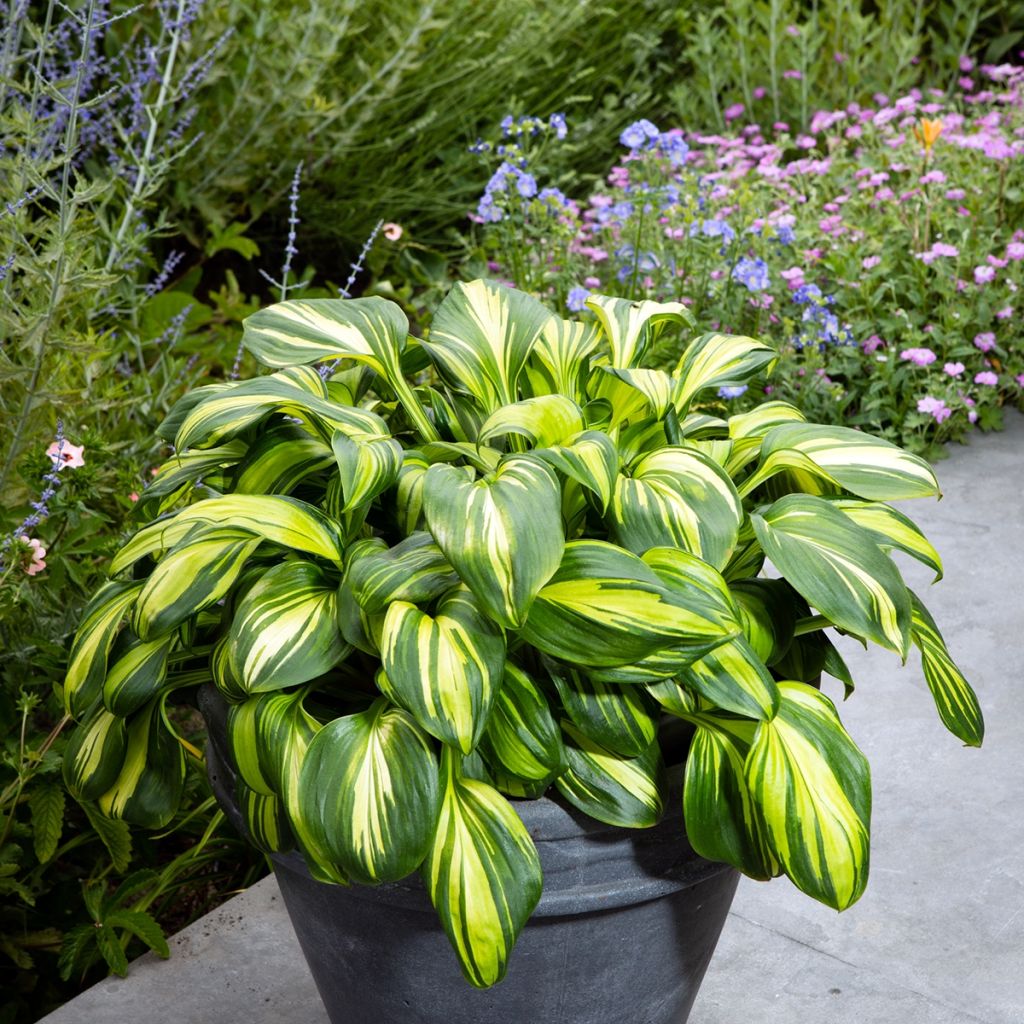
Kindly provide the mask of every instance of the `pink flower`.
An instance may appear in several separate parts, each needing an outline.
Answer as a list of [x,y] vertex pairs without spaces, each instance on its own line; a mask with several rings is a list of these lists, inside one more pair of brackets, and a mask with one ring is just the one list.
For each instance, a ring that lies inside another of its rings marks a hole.
[[1020,242],[1012,242],[1007,245],[1006,254],[1007,259],[1017,261],[1024,260],[1024,243]]
[[72,468],[77,468],[84,465],[84,446],[76,446],[65,440],[61,446],[55,441],[48,448],[46,453],[59,470],[67,467]]
[[46,554],[46,550],[38,539],[23,535],[21,538],[22,542],[28,545],[30,549],[29,555],[30,559],[25,570],[28,576],[33,576],[47,567],[44,559]]
[[139,501],[139,496],[138,492],[133,491],[128,496],[130,501],[134,503]]
[[924,185],[933,183],[940,184],[944,183],[947,180],[945,174],[941,171],[936,169],[928,172],[919,179],[920,183]]
[[946,199],[957,201],[964,199],[966,195],[965,189],[960,188],[953,188],[946,191],[945,196]]
[[1013,316],[1013,306],[1007,306],[1002,309],[997,311],[994,315],[996,319],[1005,320]]
[[995,278],[996,272],[992,266],[984,265],[980,265],[974,268],[974,279],[977,285],[985,284],[990,282]]
[[868,270],[878,265],[881,261],[881,256],[873,255],[862,259],[862,265],[863,269]]
[[803,73],[797,69],[789,69],[782,72],[783,79],[800,80],[803,78]]
[[780,275],[787,283],[790,290],[795,290],[802,286],[805,282],[803,269],[799,267],[793,267],[789,269],[781,271]]
[[798,135],[795,141],[796,146],[801,149],[809,150],[814,148],[816,144],[814,137],[807,135]]
[[593,289],[601,287],[601,281],[598,277],[589,276],[584,278],[583,285],[588,288]]
[[952,410],[948,408],[944,400],[935,398],[931,396],[926,396],[918,401],[917,408],[919,412],[930,414],[935,419],[937,423],[941,423],[952,414]]
[[762,86],[754,87],[752,95],[754,99],[757,100],[764,98],[767,93],[766,88]]
[[927,348],[919,347],[903,350],[900,354],[900,358],[912,362],[916,365],[921,366],[928,366],[936,360],[936,356],[934,352]]
[[866,339],[862,344],[862,349],[867,354],[873,354],[878,348],[886,346],[884,340],[875,334]]
[[975,383],[987,386],[996,386],[998,383],[998,375],[991,371],[982,371],[975,375],[974,380]]
[[959,68],[962,72],[969,73],[974,69],[974,62],[972,58],[966,55],[962,55],[959,60]]
[[1024,387],[1024,373],[1018,375],[1015,379],[1019,386]]
[[985,332],[977,334],[974,338],[973,342],[976,348],[983,352],[988,352],[995,348],[996,341],[994,333],[990,332]]
[[943,369],[946,374],[952,377],[957,377],[964,371],[965,367],[963,363],[959,362],[948,362],[944,364]]
[[741,103],[735,103],[725,109],[724,116],[726,121],[731,121],[736,119],[744,113],[746,107]]
[[390,241],[397,241],[403,236],[404,230],[401,225],[393,222],[388,222],[383,225],[382,232],[385,238]]

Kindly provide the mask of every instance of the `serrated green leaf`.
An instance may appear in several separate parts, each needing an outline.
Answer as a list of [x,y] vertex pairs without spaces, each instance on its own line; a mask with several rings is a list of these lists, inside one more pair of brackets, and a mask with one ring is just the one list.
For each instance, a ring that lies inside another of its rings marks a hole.
[[104,922],[109,928],[122,928],[141,940],[162,959],[169,959],[170,951],[163,929],[151,915],[144,911],[120,909],[106,915]]
[[125,821],[107,817],[92,802],[79,801],[88,818],[92,829],[99,837],[111,858],[111,862],[115,872],[122,873],[127,871],[131,863],[132,853],[131,830]]
[[41,864],[51,860],[57,848],[63,827],[65,800],[64,790],[60,785],[49,783],[41,783],[34,786],[29,796],[29,807],[31,815],[34,851]]

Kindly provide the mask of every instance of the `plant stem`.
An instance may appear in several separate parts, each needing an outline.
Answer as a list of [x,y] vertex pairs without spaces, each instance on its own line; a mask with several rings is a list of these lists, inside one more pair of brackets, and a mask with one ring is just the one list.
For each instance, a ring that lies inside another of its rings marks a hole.
[[816,615],[804,619],[798,620],[794,629],[794,637],[805,635],[819,631],[834,624],[828,618],[822,615]]

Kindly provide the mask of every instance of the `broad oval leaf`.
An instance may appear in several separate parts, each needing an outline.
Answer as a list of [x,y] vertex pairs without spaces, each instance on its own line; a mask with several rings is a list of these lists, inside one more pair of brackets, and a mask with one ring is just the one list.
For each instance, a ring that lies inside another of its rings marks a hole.
[[535,344],[527,369],[535,393],[544,393],[538,386],[537,377],[543,374],[545,387],[544,391],[564,395],[579,402],[584,400],[584,387],[588,374],[589,355],[600,345],[601,335],[597,324],[566,320],[552,315],[546,322]]
[[569,439],[562,445],[535,450],[533,454],[595,494],[603,512],[609,504],[619,472],[621,460],[615,442],[603,431],[587,430]]
[[654,741],[639,757],[623,757],[593,741],[571,722],[563,720],[561,724],[568,741],[566,745],[568,768],[554,783],[562,796],[580,810],[599,821],[628,828],[645,828],[655,826],[663,817],[667,782],[665,768],[659,745]]
[[547,698],[530,675],[507,661],[503,680],[483,737],[491,761],[502,766],[508,773],[523,780],[548,782],[563,771],[566,765],[564,745],[559,727],[552,714]]
[[437,760],[429,739],[408,713],[379,698],[367,711],[334,720],[323,727],[308,745],[299,778],[298,791],[302,820],[317,844],[358,881],[369,884],[402,879],[418,867],[431,846],[439,810],[440,791]]
[[603,367],[603,371],[612,375],[635,389],[646,398],[655,417],[662,420],[674,406],[674,398],[678,388],[679,382],[664,371],[653,369],[626,369],[615,366],[613,367]]
[[243,688],[251,694],[294,686],[322,675],[344,659],[349,650],[338,627],[337,592],[316,564],[298,560],[281,563],[268,570],[248,592],[236,611],[229,633],[230,657],[235,672]]
[[398,527],[403,535],[408,536],[422,528],[423,522],[422,507],[425,478],[430,463],[418,449],[407,449],[403,454],[402,466],[399,470],[395,492],[395,509]]
[[706,713],[686,715],[697,728],[687,755],[683,799],[687,836],[693,849],[708,860],[728,863],[755,879],[766,880],[779,874],[780,866],[767,846],[746,777],[746,761],[756,726],[754,722]]
[[910,644],[911,598],[897,568],[877,545],[871,535],[822,498],[794,493],[778,500],[761,514],[754,513],[750,517],[762,549],[790,584],[815,608],[838,626],[906,656]]
[[721,466],[699,451],[680,447],[666,447],[643,458],[634,468],[631,475],[619,477],[609,515],[620,543],[638,555],[657,546],[674,546],[694,554],[720,570],[726,565],[736,545],[744,513],[734,485]]
[[347,512],[371,500],[394,483],[397,479],[403,460],[401,445],[391,437],[374,437],[363,439],[354,439],[337,430],[332,437],[332,448],[338,466],[344,500],[341,511]]
[[259,435],[238,467],[234,487],[234,493],[259,494],[288,494],[307,477],[333,466],[335,461],[331,448],[320,439],[296,424],[286,422]]
[[110,572],[115,575],[142,557],[176,547],[197,524],[242,530],[288,549],[319,556],[336,563],[342,562],[343,540],[337,523],[312,505],[290,496],[234,494],[202,500],[143,528],[121,549],[112,561]]
[[88,719],[75,727],[67,741],[62,760],[63,777],[68,789],[75,798],[81,801],[96,800],[113,785],[123,766],[127,749],[127,726],[124,718],[109,711],[103,707],[98,707]]
[[236,782],[235,797],[248,833],[247,837],[258,850],[268,854],[286,851],[293,846],[293,836],[283,802],[276,794],[266,794],[250,789],[240,777]]
[[764,720],[772,718],[779,708],[779,693],[775,681],[765,665],[745,639],[737,637],[721,645],[679,672],[678,679],[716,707],[755,719]]
[[224,528],[205,529],[198,525],[163,557],[150,574],[132,611],[131,626],[142,641],[152,641],[165,636],[194,614],[216,603],[231,590],[245,566],[246,562],[261,543],[261,538],[244,529]]
[[184,752],[166,717],[166,694],[156,698],[134,715],[127,723],[127,743],[124,762],[119,773],[109,789],[98,798],[99,810],[108,817],[123,819],[132,824],[151,829],[163,828],[170,821],[178,807],[184,787],[185,775]]
[[676,368],[675,375],[681,382],[675,398],[676,409],[681,417],[685,415],[693,398],[706,389],[742,385],[776,361],[778,353],[771,347],[748,337],[711,333],[698,337],[687,347]]
[[984,720],[976,694],[950,656],[943,639],[931,615],[917,596],[911,593],[913,607],[911,635],[914,643],[920,650],[924,675],[942,721],[946,728],[969,746],[981,746],[984,735]]
[[425,885],[467,980],[477,988],[488,987],[503,979],[515,941],[539,901],[542,885],[540,861],[527,829],[506,800],[491,785],[459,775],[459,756],[446,747],[442,754],[442,803],[435,836],[422,870]]
[[685,305],[675,302],[661,303],[649,300],[635,301],[618,297],[599,295],[592,295],[586,301],[586,305],[594,312],[604,331],[609,346],[611,366],[625,368],[636,366],[661,328],[669,323],[693,326],[694,318]]
[[483,424],[478,435],[478,442],[485,443],[496,437],[512,434],[523,436],[535,447],[548,447],[561,444],[584,429],[583,413],[574,400],[558,394],[539,396],[504,406],[494,411]]
[[744,491],[749,494],[752,480],[758,483],[787,468],[806,469],[808,462],[825,478],[861,498],[886,501],[939,495],[938,483],[933,470],[925,460],[871,434],[845,427],[800,423],[787,423],[775,427],[765,436],[761,449],[761,460],[752,478],[744,483]]
[[705,641],[721,642],[734,631],[732,626],[707,617],[708,598],[700,593],[688,594],[681,588],[668,585],[638,557],[608,542],[583,540],[568,542],[559,570],[541,590],[520,633],[523,638],[543,652],[565,662],[598,668],[632,664],[666,647]]
[[545,658],[545,666],[558,691],[562,705],[569,717],[581,732],[596,743],[614,753],[626,757],[637,757],[647,751],[656,738],[657,722],[650,702],[641,687],[624,687],[607,684],[589,679],[580,672],[556,664]]
[[502,626],[517,627],[522,623],[538,590],[557,570],[565,542],[561,517],[561,488],[554,472],[544,463],[528,455],[508,455],[494,474],[470,483],[460,468],[434,464],[427,473],[422,502],[429,529],[446,557],[488,614]]
[[397,304],[379,297],[354,299],[324,299],[292,300],[272,305],[249,316],[244,322],[243,344],[260,362],[273,367],[305,365],[331,358],[347,358],[363,363],[388,380],[401,376],[400,360],[405,347],[409,329],[407,317]]
[[123,631],[114,650],[115,659],[109,670],[104,685],[103,699],[105,705],[111,712],[126,717],[134,713],[158,694],[166,679],[168,657],[177,639],[175,634],[171,633],[150,641],[144,641]]
[[82,715],[101,697],[109,653],[122,620],[134,604],[144,584],[140,581],[112,581],[103,585],[86,607],[71,649],[64,685],[64,699],[67,712],[76,718]]
[[830,700],[812,687],[798,682],[779,683],[782,700],[777,717],[759,724],[747,758],[746,777],[768,848],[797,887],[812,897],[840,911],[858,900],[867,883],[871,802],[869,764],[844,729]]
[[383,612],[393,601],[404,601],[415,604],[431,601],[460,582],[458,577],[429,533],[418,530],[392,548],[371,552],[351,561],[348,574],[355,598],[368,614]]
[[831,499],[833,504],[860,526],[871,532],[875,540],[883,550],[894,548],[904,552],[930,568],[936,573],[935,583],[942,579],[943,571],[941,557],[920,529],[906,516],[889,505],[881,502],[871,502],[852,499]]
[[435,311],[429,335],[421,344],[450,383],[474,396],[487,413],[516,401],[516,385],[528,357],[541,332],[552,315],[537,300],[522,292],[486,280],[477,280],[467,283],[457,282]]
[[386,611],[381,636],[381,655],[384,671],[377,679],[382,691],[414,715],[419,724],[432,735],[466,753],[472,751],[484,729],[504,671],[506,647],[502,629],[483,614],[476,599],[464,588],[458,588],[440,600],[436,615],[427,614],[406,601],[394,601]]

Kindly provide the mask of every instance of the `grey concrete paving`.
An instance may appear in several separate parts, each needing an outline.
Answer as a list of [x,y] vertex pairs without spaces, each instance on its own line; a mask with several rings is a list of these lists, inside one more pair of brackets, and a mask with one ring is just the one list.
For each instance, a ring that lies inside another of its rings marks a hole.
[[[847,643],[842,648],[859,688],[841,710],[846,725],[873,765],[872,878],[863,900],[841,916],[806,899],[783,879],[765,885],[744,880],[693,1013],[693,1024],[1024,1024],[1024,578],[1024,417],[1011,412],[1005,433],[976,438],[937,466],[945,499],[904,505],[944,556],[947,578],[931,590],[929,573],[909,562],[905,574],[934,614],[954,656],[979,693],[988,726],[982,750],[964,749],[938,722],[915,655],[902,671],[895,656]],[[49,1024],[326,1024],[326,1017],[291,930],[274,879],[266,879],[175,937],[168,963],[147,954],[134,964],[127,979],[107,979],[44,1020]]]

